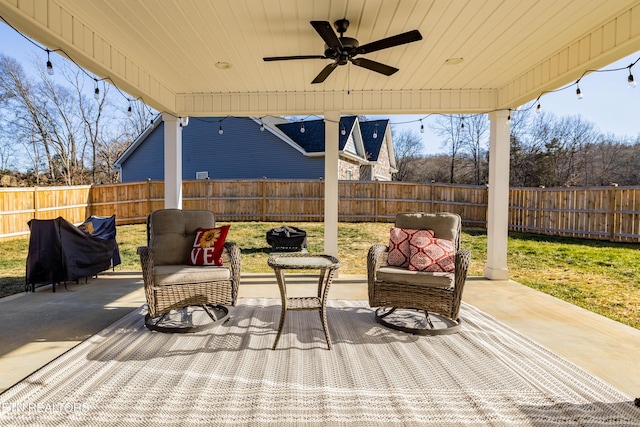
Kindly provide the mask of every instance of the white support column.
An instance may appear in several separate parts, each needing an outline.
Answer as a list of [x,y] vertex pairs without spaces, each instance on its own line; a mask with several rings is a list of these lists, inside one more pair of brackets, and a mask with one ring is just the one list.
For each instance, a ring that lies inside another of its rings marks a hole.
[[325,163],[324,186],[324,253],[337,257],[338,253],[338,203],[339,199],[338,190],[338,178],[339,174],[338,169],[339,147],[339,128],[340,112],[334,111],[328,111],[324,113],[325,127]]
[[491,280],[508,280],[507,255],[508,231],[509,186],[510,140],[510,126],[508,122],[510,111],[489,112],[490,126],[489,178],[487,225],[487,263],[485,269],[485,277]]
[[164,186],[165,208],[173,208],[182,209],[182,126],[189,121],[185,119],[181,119],[171,115],[163,113],[162,116],[164,124]]

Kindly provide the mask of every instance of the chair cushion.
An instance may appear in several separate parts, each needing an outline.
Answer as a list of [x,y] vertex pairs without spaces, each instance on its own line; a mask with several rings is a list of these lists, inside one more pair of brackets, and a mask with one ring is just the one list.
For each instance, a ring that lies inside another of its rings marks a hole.
[[459,233],[461,220],[460,216],[456,214],[443,212],[435,213],[428,213],[421,212],[417,213],[402,213],[397,215],[395,225],[397,227],[411,229],[424,229],[433,230],[434,237],[443,239],[450,240],[457,244],[459,243]]
[[163,265],[154,267],[154,283],[159,286],[170,285],[190,284],[230,280],[231,275],[230,271],[227,267],[215,266],[199,266],[177,265]]
[[410,251],[410,257],[408,269],[413,271],[434,272],[455,272],[455,247],[453,242],[449,240],[435,238],[426,233],[416,233],[411,238],[409,243]]
[[407,268],[408,267],[411,254],[410,251],[410,241],[413,236],[417,234],[423,235],[428,235],[428,237],[433,237],[433,232],[430,230],[406,229],[395,227],[391,227],[390,232],[389,246],[387,264],[389,265]]
[[198,228],[188,262],[189,265],[213,265],[222,266],[222,254],[224,249],[224,245],[230,226],[226,225],[221,227],[213,228]]
[[429,272],[411,271],[407,269],[398,267],[387,266],[378,269],[376,273],[377,279],[385,282],[430,287],[448,289],[453,288],[454,284],[454,273],[446,272]]
[[215,217],[211,211],[203,210],[162,209],[152,212],[149,218],[149,246],[153,252],[154,265],[187,265],[198,227],[199,228],[215,228]]

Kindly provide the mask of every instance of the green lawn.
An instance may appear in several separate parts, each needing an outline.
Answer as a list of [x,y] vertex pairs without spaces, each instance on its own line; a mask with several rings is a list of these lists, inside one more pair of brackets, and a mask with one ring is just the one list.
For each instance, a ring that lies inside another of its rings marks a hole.
[[[510,233],[508,245],[509,274],[511,279],[612,319],[640,329],[640,244],[626,244],[577,239],[571,239],[520,233]],[[339,258],[342,264],[341,272],[348,274],[366,274],[366,255],[371,244],[378,242],[387,243],[390,223],[339,223]],[[227,239],[237,241],[242,251],[242,272],[271,272],[266,263],[269,254],[269,247],[266,242],[266,231],[283,223],[233,222]],[[23,291],[25,278],[25,263],[28,246],[28,238],[0,242],[0,297]],[[139,271],[140,267],[136,249],[145,243],[145,225],[118,226],[118,240],[123,263],[115,269],[125,271]],[[472,261],[469,272],[469,276],[482,276],[486,259],[486,231],[467,229],[463,231],[461,246],[472,251]],[[288,223],[303,229],[308,233],[309,252],[321,252],[323,245],[323,223]]]

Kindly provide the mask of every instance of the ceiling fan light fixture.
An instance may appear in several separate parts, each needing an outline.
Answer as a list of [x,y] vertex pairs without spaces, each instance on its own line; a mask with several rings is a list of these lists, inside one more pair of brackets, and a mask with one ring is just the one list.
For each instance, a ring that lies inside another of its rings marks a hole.
[[220,61],[215,63],[215,67],[219,69],[224,70],[232,68],[232,64],[227,62],[220,62]]
[[465,59],[461,57],[457,57],[455,58],[450,58],[446,60],[445,60],[444,64],[447,65],[457,65],[461,64],[464,60]]

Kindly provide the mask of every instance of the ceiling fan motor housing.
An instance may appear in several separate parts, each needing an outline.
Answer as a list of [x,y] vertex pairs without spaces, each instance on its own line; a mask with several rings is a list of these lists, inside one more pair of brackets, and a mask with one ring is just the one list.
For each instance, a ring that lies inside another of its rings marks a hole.
[[327,58],[335,59],[344,54],[350,57],[355,56],[355,51],[359,46],[359,42],[355,38],[347,37],[338,37],[342,45],[342,49],[337,50],[325,44],[325,49],[324,53]]

